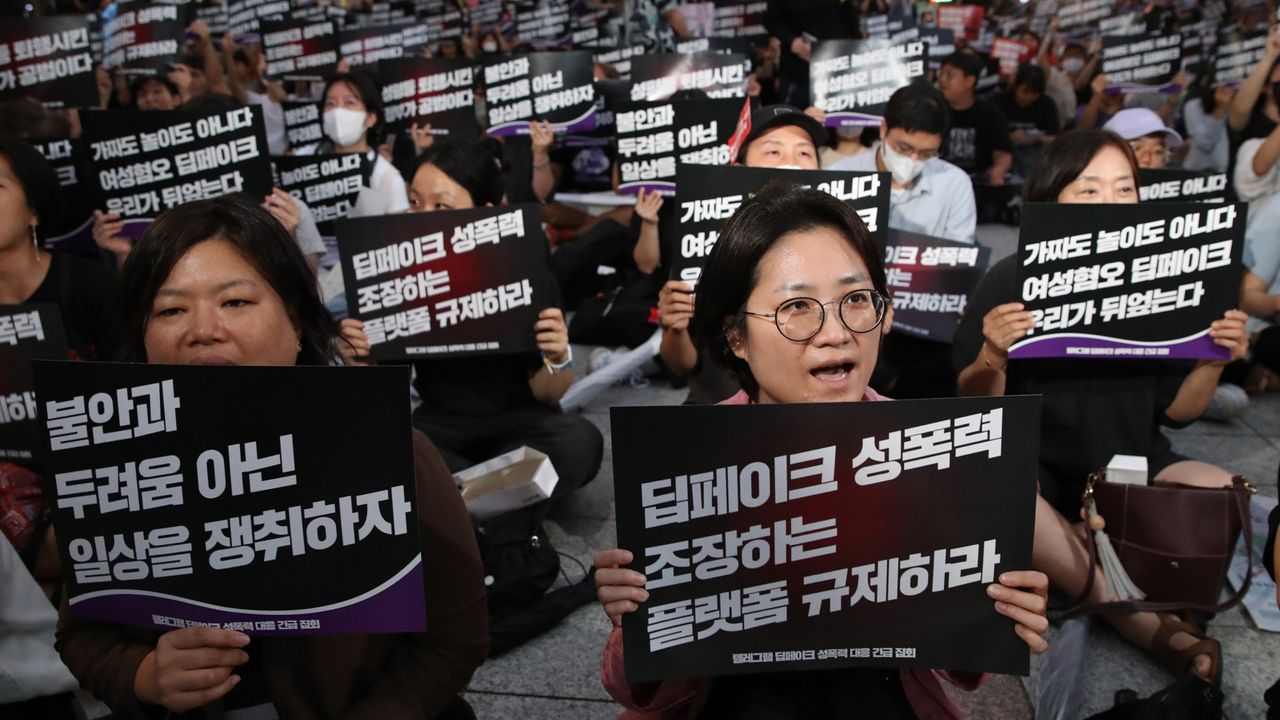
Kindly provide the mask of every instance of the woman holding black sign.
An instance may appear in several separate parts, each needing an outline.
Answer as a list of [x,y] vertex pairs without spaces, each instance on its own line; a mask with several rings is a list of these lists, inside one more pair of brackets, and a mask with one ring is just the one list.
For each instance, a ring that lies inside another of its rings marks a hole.
[[[994,265],[975,291],[953,341],[953,361],[959,369],[958,388],[961,395],[1041,394],[1043,398],[1040,491],[1046,501],[1038,504],[1036,545],[1032,564],[1046,570],[1056,585],[1077,596],[1086,586],[1088,558],[1079,534],[1064,518],[1077,516],[1086,478],[1117,454],[1146,456],[1151,478],[1204,487],[1231,486],[1231,472],[1177,455],[1159,426],[1184,426],[1199,417],[1211,403],[1224,366],[1243,356],[1247,345],[1244,313],[1231,309],[1209,329],[1212,341],[1231,352],[1230,360],[1203,360],[1193,365],[1168,361],[1037,359],[1009,362],[1008,349],[1035,327],[1032,316],[1019,301],[1016,254]],[[1024,188],[1024,201],[1070,203],[1138,203],[1138,163],[1127,141],[1105,131],[1079,130],[1063,134],[1048,149]],[[1180,674],[1189,668],[1205,679],[1216,678],[1221,668],[1218,643],[1205,638],[1191,624],[1145,612],[1104,615],[1126,639],[1156,655],[1171,671]],[[1098,573],[1088,602],[1106,602],[1107,584]]]
[[[882,259],[863,223],[848,205],[823,192],[772,183],[744,202],[725,226],[699,283],[699,297],[690,328],[709,359],[734,376],[744,390],[721,404],[886,401],[868,385],[893,317]],[[636,611],[648,598],[643,574],[621,567],[633,563],[633,552],[616,548],[596,555],[598,599],[615,627],[604,652],[604,684],[616,700],[632,710],[655,713],[654,717],[745,717],[750,708],[768,707],[771,717],[958,717],[932,671],[866,669],[685,679],[635,685],[626,683],[620,625],[623,614]],[[1035,571],[1011,571],[986,589],[998,612],[1012,619],[1015,631],[1035,653],[1044,651],[1046,576]],[[952,673],[949,679],[972,689],[981,678],[977,674]]]
[[[230,629],[189,627],[162,633],[72,617],[64,604],[57,642],[61,657],[79,681],[121,716],[150,716],[159,706],[176,713],[202,708],[216,716],[231,709],[261,706],[281,717],[473,717],[459,694],[487,653],[488,637],[482,569],[468,518],[450,474],[430,440],[414,432],[413,450],[429,630],[415,634],[278,637],[255,639]],[[243,198],[227,197],[187,204],[162,214],[139,239],[121,273],[122,360],[177,364],[328,365],[338,361],[338,328],[322,307],[308,266],[296,244],[271,214]]]

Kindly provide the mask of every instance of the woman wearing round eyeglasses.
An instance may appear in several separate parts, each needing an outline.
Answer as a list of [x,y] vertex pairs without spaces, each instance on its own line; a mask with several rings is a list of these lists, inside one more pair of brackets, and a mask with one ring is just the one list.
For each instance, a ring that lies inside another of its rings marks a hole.
[[[865,227],[847,204],[820,192],[772,182],[743,204],[725,226],[700,281],[698,301],[690,329],[706,356],[740,381],[743,391],[721,404],[884,401],[868,384],[893,318],[882,260]],[[746,717],[752,708],[769,707],[771,717],[874,717],[878,718],[959,717],[931,670],[857,669],[682,679],[636,685],[626,683],[620,618],[648,599],[643,574],[621,567],[634,561],[631,551],[613,548],[595,556],[598,598],[614,627],[605,650],[603,680],[611,695],[629,710],[660,718]],[[988,590],[998,611],[1013,620],[1014,630],[1034,652],[1044,651],[1046,576],[1035,571],[1006,572]],[[951,674],[953,682],[972,688],[980,676]]]

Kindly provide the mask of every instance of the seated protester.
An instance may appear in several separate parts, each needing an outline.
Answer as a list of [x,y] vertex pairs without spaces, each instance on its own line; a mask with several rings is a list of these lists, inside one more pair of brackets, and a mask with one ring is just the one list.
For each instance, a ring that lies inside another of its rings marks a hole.
[[[826,193],[772,182],[743,203],[724,227],[702,277],[692,329],[707,358],[738,379],[743,390],[721,404],[888,401],[868,385],[876,365],[879,348],[893,321],[881,252],[852,207]],[[595,555],[597,598],[614,626],[605,648],[602,675],[606,689],[627,711],[671,718],[854,718],[959,717],[938,681],[939,674],[970,690],[983,679],[977,673],[950,673],[919,669],[869,668],[673,679],[635,685],[627,683],[621,627],[623,614],[638,611],[648,598],[645,575],[620,567],[634,561],[636,548],[607,550]],[[1035,653],[1046,650],[1044,609],[1048,580],[1041,572],[1011,570],[987,589],[998,611],[1012,620],[1013,630]],[[792,308],[803,293],[817,297],[807,315]],[[812,287],[800,294],[791,287]]]
[[1280,101],[1275,90],[1280,82],[1280,28],[1273,27],[1269,32],[1263,57],[1257,62],[1232,98],[1227,116],[1229,145],[1228,159],[1239,199],[1249,201],[1275,191],[1274,181],[1260,185],[1252,181],[1272,175],[1269,171],[1274,163],[1273,157],[1268,161],[1268,153],[1262,153],[1262,157],[1256,157],[1259,149],[1256,145],[1247,153],[1251,166],[1244,175],[1243,184],[1235,169],[1244,151],[1244,144],[1251,140],[1261,141],[1272,137],[1280,120]]
[[179,89],[166,75],[144,75],[134,80],[130,88],[135,107],[139,110],[170,110],[175,109],[181,104],[182,100]]
[[976,211],[972,182],[965,173],[938,155],[948,131],[949,109],[941,91],[923,83],[915,83],[897,90],[889,99],[881,125],[882,141],[874,152],[861,154],[832,165],[829,170],[892,173],[889,227],[896,229],[967,243],[975,243]]
[[[258,717],[422,718],[472,716],[460,693],[485,657],[488,641],[483,573],[468,517],[451,476],[430,440],[414,431],[412,445],[428,629],[422,633],[251,638],[230,629],[192,627],[162,632],[73,617],[64,605],[57,635],[57,650],[76,678],[121,717],[158,717],[202,708],[201,718],[266,703]],[[239,365],[331,365],[338,361],[338,327],[322,307],[302,254],[274,217],[250,201],[232,196],[190,203],[165,212],[143,233],[121,274],[122,356],[129,362],[193,364],[216,360]],[[265,697],[246,697],[247,688],[261,686]]]
[[1010,130],[1010,139],[1014,145],[1042,145],[1052,141],[1060,130],[1058,112],[1054,102],[1046,95],[1047,77],[1043,67],[1024,61],[1018,68],[1011,87],[995,96],[994,103],[1006,116]]
[[1243,255],[1244,272],[1240,292],[1240,308],[1251,316],[1246,327],[1254,335],[1249,359],[1243,367],[1230,368],[1233,381],[1241,383],[1246,391],[1255,393],[1280,389],[1280,328],[1276,324],[1280,319],[1280,246],[1274,235],[1274,229],[1280,221],[1280,195],[1271,195],[1257,203],[1257,217],[1262,219],[1249,224]]
[[1080,106],[1075,123],[1075,129],[1098,129],[1123,108],[1124,98],[1123,94],[1108,92],[1109,80],[1105,75],[1099,74],[1094,77],[1090,84],[1092,94],[1087,104]]
[[[415,423],[435,442],[450,469],[456,472],[524,445],[547,454],[560,478],[551,497],[561,499],[594,479],[602,461],[603,439],[599,430],[582,416],[561,413],[557,403],[573,382],[572,359],[564,317],[559,307],[545,308],[530,331],[536,335],[539,351],[520,355],[490,355],[416,361],[414,386],[423,403],[414,412]],[[410,190],[411,213],[496,206],[502,204],[502,146],[495,139],[486,138],[472,141],[452,140],[437,142],[420,157]],[[357,350],[348,358],[359,363],[370,347],[360,322],[350,317],[342,322],[343,333]]]
[[[1151,478],[1207,487],[1231,486],[1231,472],[1177,455],[1159,426],[1183,426],[1195,420],[1209,407],[1226,361],[1203,360],[1193,364],[1154,360],[1027,359],[1009,362],[1008,348],[1032,329],[1035,321],[1020,301],[1016,253],[993,265],[972,296],[953,342],[952,359],[958,371],[958,391],[963,396],[1034,394],[1043,396],[1038,503],[1033,566],[1048,573],[1051,581],[1075,598],[1087,584],[1085,552],[1078,533],[1064,518],[1078,518],[1086,477],[1118,454],[1146,456]],[[1024,188],[1024,202],[1095,203],[1138,203],[1137,163],[1127,142],[1109,132],[1077,130],[1061,134],[1046,150],[1041,163]],[[1124,638],[1150,652],[1175,675],[1190,670],[1204,679],[1216,679],[1221,673],[1220,647],[1192,626],[1174,617],[1143,612],[1102,614]],[[1209,329],[1210,338],[1237,359],[1245,353],[1244,313],[1231,309]],[[1089,602],[1106,602],[1106,582],[1095,576]]]
[[972,176],[979,182],[994,186],[1003,185],[1012,167],[1012,148],[1008,124],[1003,112],[989,101],[975,96],[975,88],[982,66],[982,60],[971,52],[958,51],[944,58],[938,73],[938,85],[951,108],[949,133],[944,140],[943,157]]
[[1189,148],[1181,164],[1185,170],[1223,172],[1227,170],[1229,159],[1229,141],[1226,123],[1226,116],[1236,91],[1233,85],[1227,83],[1215,84],[1206,76],[1195,94],[1184,104],[1183,115]]
[[338,73],[327,80],[323,94],[323,127],[326,138],[306,150],[295,149],[296,154],[363,153],[374,165],[367,185],[362,190],[350,214],[351,218],[403,212],[409,208],[405,181],[389,162],[374,149],[382,142],[384,129],[381,100],[376,85],[366,74],[358,73]]
[[[738,389],[736,382],[714,364],[700,361],[699,354],[687,331],[694,311],[694,296],[688,283],[671,279],[659,291],[658,314],[663,331],[659,356],[674,374],[688,377],[689,393],[686,402],[692,404],[711,404],[732,396]],[[818,169],[818,148],[826,142],[826,129],[814,118],[791,106],[774,105],[756,109],[751,116],[751,130],[740,149],[735,162],[750,167]],[[655,195],[637,197],[636,215],[644,221],[634,254],[636,265],[644,272],[652,272],[668,264],[660,261],[662,250],[672,244],[660,242],[658,213],[664,206],[663,198]],[[675,232],[674,202],[670,204],[667,218],[660,222],[664,232]]]
[[831,142],[822,146],[819,150],[820,166],[827,170],[837,163],[857,155],[873,151],[878,140],[876,128],[852,127],[837,127],[832,134]]
[[23,141],[0,135],[0,304],[49,303],[59,306],[72,360],[108,360],[114,345],[111,309],[114,280],[110,267],[93,259],[41,249],[41,220],[58,216],[61,204],[61,188],[55,171],[37,150]]
[[1126,108],[1113,115],[1104,125],[1102,129],[1114,133],[1128,142],[1135,155],[1140,169],[1161,169],[1165,167],[1172,152],[1182,145],[1183,139],[1177,131],[1165,125],[1164,121],[1153,111],[1145,108]]

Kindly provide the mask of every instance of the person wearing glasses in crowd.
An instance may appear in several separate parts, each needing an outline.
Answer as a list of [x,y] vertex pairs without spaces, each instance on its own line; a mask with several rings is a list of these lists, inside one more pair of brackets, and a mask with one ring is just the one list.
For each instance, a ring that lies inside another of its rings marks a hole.
[[889,99],[881,125],[882,141],[874,152],[858,154],[834,164],[828,170],[889,172],[892,176],[889,226],[895,229],[968,243],[975,242],[977,212],[971,180],[965,172],[939,157],[944,138],[948,131],[950,117],[947,102],[942,92],[924,83],[917,83],[897,90]]
[[[736,378],[743,389],[720,405],[823,402],[875,402],[888,400],[869,386],[884,337],[889,333],[893,319],[882,256],[853,208],[824,192],[773,181],[744,202],[725,226],[701,278],[691,331],[708,360]],[[632,685],[626,680],[621,619],[648,600],[645,575],[625,567],[636,559],[629,549],[611,549],[595,556],[597,596],[613,626],[604,654],[603,681],[611,696],[628,710],[621,717],[674,718],[847,718],[959,717],[937,680],[939,674],[964,687],[975,688],[982,676],[975,673],[940,673],[919,669],[875,668],[673,679]],[[1008,571],[986,589],[998,612],[1010,619],[1010,627],[1035,653],[1044,651],[1046,575],[1032,571]]]
[[1158,114],[1147,108],[1136,107],[1121,110],[1105,123],[1102,129],[1118,135],[1128,142],[1136,157],[1140,169],[1161,169],[1166,167],[1172,152],[1183,144],[1183,138],[1177,131],[1166,126]]

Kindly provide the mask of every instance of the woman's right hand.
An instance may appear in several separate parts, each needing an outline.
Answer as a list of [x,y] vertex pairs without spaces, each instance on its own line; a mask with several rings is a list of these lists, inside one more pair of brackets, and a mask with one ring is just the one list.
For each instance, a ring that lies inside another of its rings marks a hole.
[[622,616],[626,613],[636,611],[641,603],[647,601],[648,594],[644,587],[647,579],[641,573],[620,567],[633,561],[632,552],[622,549],[610,549],[596,554],[593,561],[596,570],[594,576],[597,589],[597,598],[615,628],[620,627]]
[[1027,335],[1030,330],[1034,328],[1034,318],[1022,303],[1015,302],[995,306],[983,319],[983,332],[985,343],[984,351],[991,354],[998,363],[1007,363],[1010,346]]
[[688,283],[677,280],[670,280],[660,290],[658,308],[660,325],[667,330],[686,331],[693,315],[694,303],[692,289]]
[[434,144],[434,137],[431,133],[431,124],[424,122],[420,125],[416,122],[411,125],[410,132],[410,136],[414,146],[416,154],[420,154],[429,148]]
[[247,635],[233,630],[208,627],[190,627],[170,631],[160,636],[155,649],[146,656],[136,672],[134,682],[135,695],[144,703],[162,706],[173,712],[182,712],[205,705],[225,695],[241,680],[232,671],[249,660],[243,648],[251,641]]
[[353,318],[346,318],[341,321],[340,326],[342,341],[339,345],[340,354],[347,365],[352,366],[366,366],[370,364],[368,358],[371,351],[371,345],[365,332],[361,321]]
[[124,222],[118,214],[114,212],[105,213],[95,209],[92,233],[95,243],[103,250],[117,257],[121,263],[129,253],[132,246],[132,240],[122,234]]
[[637,192],[634,211],[644,222],[651,223],[658,223],[659,219],[658,213],[664,202],[663,196],[656,190],[647,192],[642,188]]

